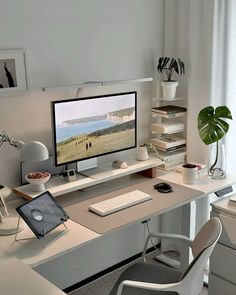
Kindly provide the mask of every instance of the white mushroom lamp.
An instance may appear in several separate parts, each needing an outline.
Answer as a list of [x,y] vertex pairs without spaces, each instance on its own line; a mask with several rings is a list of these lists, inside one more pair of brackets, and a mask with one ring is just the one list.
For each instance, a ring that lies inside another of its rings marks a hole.
[[[0,149],[5,142],[13,146],[19,150],[20,158],[21,161],[30,162],[34,162],[43,161],[49,158],[48,150],[46,146],[40,142],[36,141],[33,141],[25,144],[23,141],[15,140],[8,135],[4,130],[0,135]],[[5,201],[4,199],[10,195],[11,189],[3,185],[0,185],[0,235],[10,235],[16,233],[18,217],[11,217],[8,212]],[[18,225],[18,232],[24,230],[23,224]]]

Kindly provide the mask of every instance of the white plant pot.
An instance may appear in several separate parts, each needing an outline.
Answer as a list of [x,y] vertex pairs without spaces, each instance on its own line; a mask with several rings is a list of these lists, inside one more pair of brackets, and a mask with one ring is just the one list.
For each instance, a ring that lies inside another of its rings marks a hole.
[[170,82],[171,81],[163,81],[162,80],[161,85],[163,89],[163,98],[166,99],[170,99],[168,100],[175,99],[176,93],[176,89],[178,85],[178,82],[174,81]]
[[149,159],[148,151],[147,150],[146,146],[139,146],[138,148],[137,146],[136,155],[136,160],[142,161],[145,160]]

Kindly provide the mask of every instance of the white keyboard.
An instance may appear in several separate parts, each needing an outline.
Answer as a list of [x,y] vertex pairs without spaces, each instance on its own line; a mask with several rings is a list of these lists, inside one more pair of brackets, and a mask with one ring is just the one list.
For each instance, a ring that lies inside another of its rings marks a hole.
[[101,216],[105,216],[124,209],[149,200],[153,198],[149,195],[143,192],[138,190],[134,190],[134,191],[129,192],[100,202],[90,205],[89,205],[88,209]]

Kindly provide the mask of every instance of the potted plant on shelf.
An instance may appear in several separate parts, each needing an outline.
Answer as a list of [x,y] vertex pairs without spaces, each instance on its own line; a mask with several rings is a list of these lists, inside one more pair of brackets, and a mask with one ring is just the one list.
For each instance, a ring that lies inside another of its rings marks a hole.
[[162,74],[164,77],[163,82],[162,80],[161,84],[163,88],[163,98],[166,99],[171,100],[175,98],[176,93],[176,89],[178,85],[178,82],[172,79],[174,73],[178,74],[179,75],[185,74],[185,67],[184,63],[180,58],[160,57],[158,63],[157,68],[158,72]]
[[208,175],[215,179],[222,179],[226,177],[225,164],[225,159],[224,148],[223,144],[219,142],[229,130],[229,124],[224,119],[231,119],[232,121],[232,116],[230,111],[227,106],[219,106],[215,108],[215,110],[213,106],[207,106],[200,111],[198,115],[198,127],[199,135],[203,142],[208,145],[215,143],[215,158],[213,154],[213,163],[211,163],[208,171]]

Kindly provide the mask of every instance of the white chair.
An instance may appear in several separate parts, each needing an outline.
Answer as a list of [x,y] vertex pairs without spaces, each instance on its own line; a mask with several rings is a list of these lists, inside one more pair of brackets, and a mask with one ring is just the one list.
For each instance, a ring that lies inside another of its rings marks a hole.
[[[150,233],[147,238],[142,256],[143,262],[136,263],[127,268],[120,276],[110,294],[111,295],[178,295],[199,295],[203,286],[204,269],[209,258],[221,234],[222,226],[219,218],[213,217],[204,225],[198,233],[193,241],[187,237],[180,235],[164,234],[162,233],[158,234]],[[149,239],[153,237],[158,237],[178,240],[186,244],[191,248],[194,259],[184,272],[164,265],[158,262],[152,263],[146,263],[145,258],[146,251]]]

